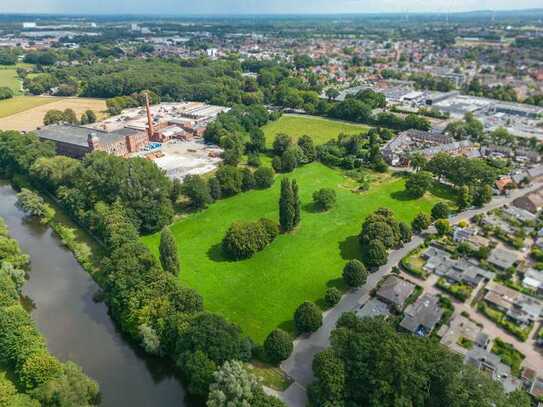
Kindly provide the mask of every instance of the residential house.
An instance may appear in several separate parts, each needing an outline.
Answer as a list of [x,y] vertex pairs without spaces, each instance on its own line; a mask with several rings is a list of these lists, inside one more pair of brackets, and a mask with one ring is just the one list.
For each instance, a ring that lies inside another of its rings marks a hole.
[[543,188],[539,189],[514,200],[513,203],[516,207],[524,209],[534,214],[536,214],[543,206]]
[[532,213],[524,209],[516,207],[512,207],[508,206],[503,209],[503,213],[508,216],[521,222],[531,222],[537,219],[537,217]]
[[433,330],[435,326],[441,319],[443,312],[439,304],[439,298],[428,294],[425,294],[415,302],[407,307],[404,313],[404,319],[401,321],[400,326],[408,331],[417,335],[418,336],[428,336]]
[[365,318],[382,317],[387,318],[390,314],[389,306],[385,303],[381,301],[377,298],[373,298],[356,310],[355,313],[361,319]]
[[529,268],[524,274],[524,278],[522,282],[523,286],[527,288],[538,292],[543,293],[543,271],[533,269]]
[[513,289],[491,282],[486,287],[488,291],[484,298],[485,302],[506,314],[507,318],[521,325],[527,325],[532,324],[539,320],[543,315],[543,303],[540,301],[526,295],[520,293]]
[[453,351],[460,354],[464,355],[470,350],[466,347],[461,345],[462,341],[464,340],[472,344],[486,350],[489,344],[489,339],[487,334],[483,333],[482,328],[473,321],[461,315],[457,315],[449,321],[448,325],[443,325],[438,332],[438,334],[441,338],[440,343],[446,346]]
[[493,277],[493,273],[478,266],[477,263],[463,258],[457,259],[452,259],[448,253],[440,249],[431,247],[423,253],[423,258],[428,259],[423,268],[426,272],[433,273],[444,278],[450,283],[465,283],[475,288],[482,280],[490,281]]
[[495,183],[496,188],[500,193],[504,193],[513,186],[513,179],[509,176],[505,176],[498,179]]
[[521,381],[513,377],[509,366],[501,362],[501,358],[497,355],[479,347],[475,347],[465,355],[464,361],[474,366],[480,370],[487,373],[495,380],[499,382],[503,385],[505,392],[509,393],[515,390],[521,386]]
[[405,302],[415,289],[415,285],[407,281],[394,276],[388,276],[382,283],[376,294],[377,298],[388,304],[393,306],[400,310],[403,309]]
[[500,247],[496,247],[491,253],[488,259],[487,258],[488,263],[502,270],[506,270],[516,265],[520,260],[520,253]]

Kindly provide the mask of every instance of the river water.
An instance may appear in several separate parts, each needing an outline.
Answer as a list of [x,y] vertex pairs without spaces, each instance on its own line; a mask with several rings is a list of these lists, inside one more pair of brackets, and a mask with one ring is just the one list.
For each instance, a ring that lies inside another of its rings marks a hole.
[[0,181],[0,215],[6,222],[11,236],[18,241],[23,251],[31,256],[30,278],[25,284],[24,293],[33,305],[32,316],[47,341],[50,352],[63,361],[71,360],[79,364],[87,374],[99,383],[102,395],[102,406],[111,407],[185,406],[184,391],[180,383],[163,361],[151,358],[127,342],[116,328],[109,316],[105,304],[93,302],[93,296],[99,289],[96,283],[82,268],[50,228],[28,219],[15,205],[16,194],[9,184]]

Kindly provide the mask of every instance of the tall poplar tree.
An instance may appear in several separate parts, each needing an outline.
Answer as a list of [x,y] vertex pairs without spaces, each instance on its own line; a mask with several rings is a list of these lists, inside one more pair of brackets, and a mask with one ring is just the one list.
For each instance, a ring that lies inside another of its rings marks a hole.
[[288,178],[284,178],[281,182],[281,193],[279,203],[279,219],[282,231],[287,232],[291,231],[295,226],[294,219],[295,221],[295,216],[294,195],[291,182]]
[[161,230],[159,249],[160,257],[160,261],[162,266],[164,270],[175,275],[179,274],[180,269],[180,265],[178,256],[177,251],[176,243],[173,235],[167,225]]
[[299,189],[296,180],[293,180],[291,184],[292,186],[293,195],[294,217],[294,227],[295,227],[300,223],[301,219],[301,202],[299,198]]

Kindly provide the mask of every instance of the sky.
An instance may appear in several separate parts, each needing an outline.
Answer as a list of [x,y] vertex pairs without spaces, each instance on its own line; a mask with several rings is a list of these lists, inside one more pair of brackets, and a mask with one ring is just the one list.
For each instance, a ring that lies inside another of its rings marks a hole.
[[492,10],[505,10],[535,8],[543,8],[543,2],[539,0],[0,0],[0,13],[12,13],[16,12],[33,13],[58,13],[81,14],[85,13],[108,14],[173,14],[177,15],[190,14],[281,14],[350,13],[389,12],[422,12]]

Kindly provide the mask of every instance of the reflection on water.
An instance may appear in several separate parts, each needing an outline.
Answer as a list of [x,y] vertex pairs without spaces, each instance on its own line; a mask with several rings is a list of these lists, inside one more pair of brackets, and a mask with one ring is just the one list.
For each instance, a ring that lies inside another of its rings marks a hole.
[[46,338],[51,352],[63,361],[72,360],[81,365],[86,373],[99,382],[102,393],[102,405],[114,407],[163,406],[184,406],[184,391],[178,380],[172,373],[172,369],[162,361],[148,356],[125,340],[110,319],[105,304],[93,300],[99,290],[98,286],[77,262],[70,251],[66,249],[50,228],[24,217],[21,211],[15,207],[16,193],[7,183],[0,183],[0,217],[4,218],[14,239],[18,240],[23,251],[31,256],[30,278],[25,284],[23,301]]

